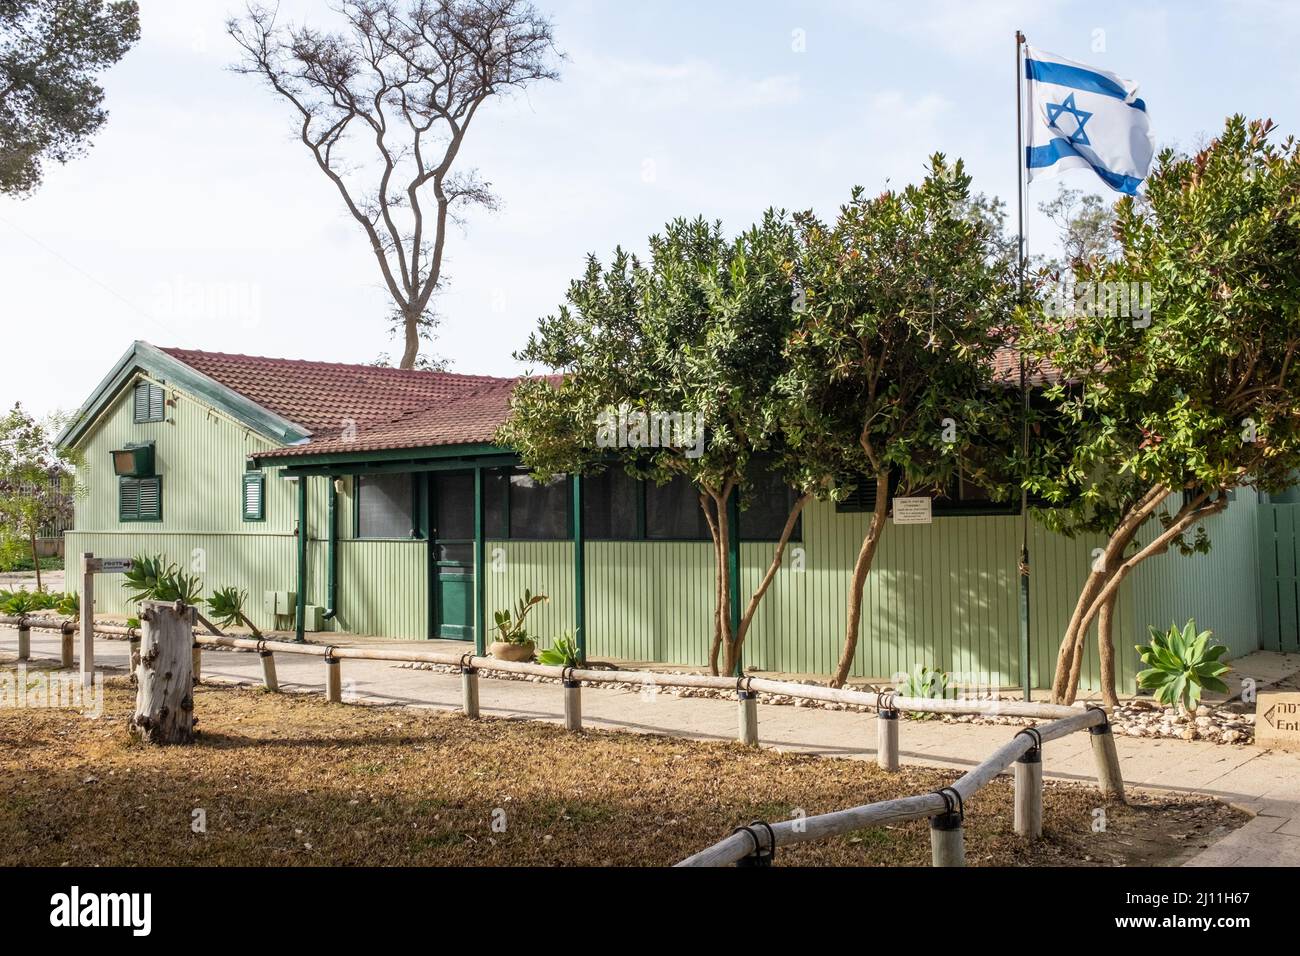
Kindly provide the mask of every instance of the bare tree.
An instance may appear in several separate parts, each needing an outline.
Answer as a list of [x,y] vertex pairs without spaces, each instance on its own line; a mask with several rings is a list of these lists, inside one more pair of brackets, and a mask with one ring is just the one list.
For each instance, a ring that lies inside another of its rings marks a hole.
[[558,78],[551,24],[524,0],[346,0],[334,10],[347,23],[343,32],[322,32],[306,26],[276,24],[276,10],[250,4],[244,17],[230,20],[226,29],[246,54],[234,71],[260,76],[298,112],[298,134],[322,172],[335,184],[350,215],[364,228],[395,306],[394,324],[405,338],[400,368],[416,367],[421,341],[433,327],[430,299],[440,286],[447,225],[457,220],[457,210],[472,205],[496,208],[495,195],[474,170],[452,171],[474,116],[489,97],[523,89],[533,82]]

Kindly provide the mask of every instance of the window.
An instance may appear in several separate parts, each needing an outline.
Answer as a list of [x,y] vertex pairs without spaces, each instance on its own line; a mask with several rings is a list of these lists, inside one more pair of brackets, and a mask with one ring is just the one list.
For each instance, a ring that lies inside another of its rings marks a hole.
[[645,486],[645,535],[648,539],[671,540],[710,540],[709,530],[699,499],[699,492],[686,477],[678,475],[662,486],[648,481]]
[[165,410],[165,393],[163,388],[148,382],[140,382],[135,386],[133,396],[133,419],[135,423],[160,422],[164,420]]
[[265,476],[261,473],[247,473],[242,476],[242,517],[244,521],[261,521],[265,519]]
[[510,471],[498,469],[483,472],[484,491],[483,512],[484,536],[488,538],[508,538],[508,504]]
[[361,475],[356,479],[357,538],[413,538],[414,523],[413,516],[414,510],[413,483],[409,474]]
[[[759,464],[750,473],[750,489],[741,500],[740,531],[742,540],[761,541],[778,541],[796,499],[796,492],[786,484],[779,474]],[[790,540],[800,540],[802,515],[797,519]]]
[[640,507],[638,482],[619,468],[612,468],[599,475],[588,476],[583,479],[583,533],[585,538],[596,540],[632,540],[640,537],[639,518]]
[[546,482],[538,482],[526,473],[516,473],[509,476],[509,537],[513,539],[540,540],[568,539],[571,534],[569,517],[570,483],[567,476],[557,476]]
[[434,536],[440,540],[474,540],[474,524],[475,494],[473,474],[436,475],[435,482],[435,521]]
[[139,478],[125,477],[119,478],[119,521],[162,521],[161,486],[161,477]]

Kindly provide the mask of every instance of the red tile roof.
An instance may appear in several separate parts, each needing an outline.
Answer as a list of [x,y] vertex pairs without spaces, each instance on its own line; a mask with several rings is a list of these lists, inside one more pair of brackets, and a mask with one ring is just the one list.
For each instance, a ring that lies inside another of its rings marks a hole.
[[273,358],[164,347],[160,350],[274,413],[309,430],[315,440],[337,434],[351,421],[360,431],[368,423],[393,421],[399,417],[457,399],[481,388],[512,383],[514,379],[375,366]]
[[372,451],[411,449],[468,444],[490,443],[499,427],[507,420],[510,410],[510,401],[517,379],[500,379],[467,391],[449,400],[436,402],[428,407],[406,411],[386,421],[359,422],[353,434],[341,434],[278,449],[270,454],[274,458],[359,453]]

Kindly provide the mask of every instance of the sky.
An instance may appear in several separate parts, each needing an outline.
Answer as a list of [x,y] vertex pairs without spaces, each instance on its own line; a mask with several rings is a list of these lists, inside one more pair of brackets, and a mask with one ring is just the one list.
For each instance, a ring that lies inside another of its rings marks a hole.
[[[434,303],[442,322],[431,350],[461,372],[511,374],[526,370],[511,358],[540,317],[553,313],[590,252],[606,258],[616,245],[643,252],[647,238],[674,217],[703,215],[738,233],[771,207],[833,215],[855,184],[873,192],[919,179],[932,152],[963,158],[978,190],[1006,199],[1014,216],[1016,189],[1014,31],[1021,28],[1033,46],[1118,73],[1138,82],[1158,144],[1189,146],[1215,133],[1232,112],[1275,119],[1283,136],[1300,130],[1300,3],[1278,0],[1152,2],[776,0],[535,0],[554,23],[561,79],[485,106],[467,135],[458,166],[476,168],[502,200],[498,211],[475,210],[448,234],[443,289]],[[387,328],[390,301],[364,235],[293,132],[287,107],[252,78],[226,69],[239,55],[223,24],[243,9],[240,0],[141,0],[142,41],[103,78],[110,118],[85,157],[49,168],[39,192],[27,199],[0,197],[0,317],[6,354],[0,379],[1,407],[19,400],[39,415],[77,408],[133,340],[207,350],[360,363],[402,350]],[[1028,187],[1029,251],[1051,253],[1055,229],[1035,208],[1055,195],[1058,183],[1111,196],[1091,172],[1079,170]],[[283,0],[280,17],[323,27],[336,22],[324,0]]]

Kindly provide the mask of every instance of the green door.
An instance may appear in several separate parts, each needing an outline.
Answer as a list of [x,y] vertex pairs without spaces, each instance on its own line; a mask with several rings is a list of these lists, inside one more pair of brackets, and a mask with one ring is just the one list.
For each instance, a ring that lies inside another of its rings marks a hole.
[[429,512],[433,519],[431,530],[431,579],[434,583],[434,616],[433,637],[471,641],[474,637],[474,474],[458,473],[431,473],[429,484],[431,499]]

